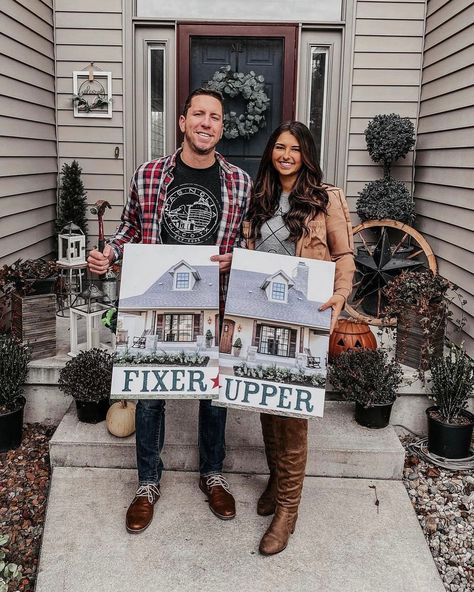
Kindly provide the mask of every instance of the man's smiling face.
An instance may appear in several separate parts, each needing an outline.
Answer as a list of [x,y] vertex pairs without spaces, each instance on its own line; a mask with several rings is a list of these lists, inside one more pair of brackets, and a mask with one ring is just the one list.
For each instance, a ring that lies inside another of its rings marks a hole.
[[179,121],[180,128],[184,135],[184,142],[191,151],[201,155],[209,154],[214,151],[215,147],[221,138],[223,133],[223,111],[221,103],[214,97],[207,95],[197,95],[192,98],[191,104],[185,116],[181,115]]

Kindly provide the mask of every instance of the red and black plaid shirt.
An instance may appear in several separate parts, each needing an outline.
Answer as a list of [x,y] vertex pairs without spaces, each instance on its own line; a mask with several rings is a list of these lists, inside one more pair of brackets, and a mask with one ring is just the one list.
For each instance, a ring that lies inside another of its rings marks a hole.
[[[124,243],[139,243],[152,244],[161,243],[161,220],[168,187],[173,180],[173,172],[179,150],[172,155],[160,158],[140,165],[135,172],[131,181],[128,199],[121,217],[121,223],[110,243],[117,260],[122,257]],[[231,252],[240,235],[240,230],[249,202],[252,182],[248,174],[239,168],[227,162],[220,154],[216,153],[221,181],[222,215],[216,242],[221,254]],[[227,281],[220,282],[224,292]]]

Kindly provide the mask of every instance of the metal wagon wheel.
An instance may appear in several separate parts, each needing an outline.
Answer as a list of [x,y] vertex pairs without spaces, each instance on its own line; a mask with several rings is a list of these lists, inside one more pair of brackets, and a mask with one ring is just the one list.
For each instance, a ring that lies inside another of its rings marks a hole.
[[353,290],[346,306],[346,311],[355,319],[377,326],[393,326],[397,320],[384,318],[384,305],[383,288],[395,277],[404,270],[424,267],[430,269],[433,273],[437,273],[437,266],[434,254],[426,239],[416,230],[410,226],[399,221],[388,219],[365,221],[353,228],[353,235],[357,246],[355,282],[353,286]]

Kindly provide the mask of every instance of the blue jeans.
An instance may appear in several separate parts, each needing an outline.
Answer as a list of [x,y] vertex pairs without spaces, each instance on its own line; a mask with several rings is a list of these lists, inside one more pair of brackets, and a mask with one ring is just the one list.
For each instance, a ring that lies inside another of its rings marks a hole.
[[[136,409],[136,447],[139,485],[159,483],[162,475],[163,467],[161,452],[163,448],[165,433],[165,400],[139,400]],[[198,437],[199,449],[199,469],[202,476],[221,472],[225,455],[225,430],[227,409],[211,405],[211,400],[200,400]]]

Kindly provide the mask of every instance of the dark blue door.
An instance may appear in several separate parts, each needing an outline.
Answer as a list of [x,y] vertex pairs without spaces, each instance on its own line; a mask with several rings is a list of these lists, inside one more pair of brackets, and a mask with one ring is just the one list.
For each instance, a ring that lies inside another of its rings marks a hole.
[[[234,139],[223,139],[217,148],[229,161],[247,171],[253,178],[256,174],[261,156],[269,136],[275,127],[282,121],[283,107],[284,38],[232,36],[227,37],[205,36],[193,36],[190,40],[189,88],[193,89],[206,84],[220,67],[230,65],[233,72],[241,72],[245,74],[251,71],[264,77],[265,92],[271,101],[265,113],[266,126],[247,139],[240,136]],[[246,112],[246,100],[239,96],[234,98],[225,97],[225,112],[233,111],[238,114]],[[289,83],[293,88],[293,79]]]

